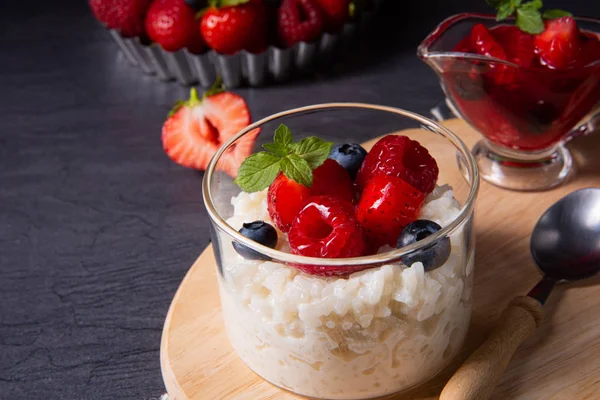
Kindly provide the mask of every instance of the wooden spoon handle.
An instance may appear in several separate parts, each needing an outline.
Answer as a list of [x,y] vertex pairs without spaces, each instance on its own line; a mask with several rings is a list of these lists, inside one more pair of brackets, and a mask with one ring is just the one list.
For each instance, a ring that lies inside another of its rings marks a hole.
[[540,323],[542,316],[542,307],[539,302],[530,297],[523,296],[514,298],[503,312],[497,326],[485,342],[471,355],[446,384],[440,396],[440,400],[484,400],[488,399],[497,385],[513,355],[521,343],[532,334]]

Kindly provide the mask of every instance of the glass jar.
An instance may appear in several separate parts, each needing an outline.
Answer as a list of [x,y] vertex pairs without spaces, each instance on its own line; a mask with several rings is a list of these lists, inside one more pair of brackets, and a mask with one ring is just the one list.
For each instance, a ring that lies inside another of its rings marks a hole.
[[[222,311],[228,336],[238,355],[254,372],[273,384],[293,392],[311,397],[333,399],[359,399],[372,398],[409,389],[431,378],[447,365],[460,349],[470,323],[474,254],[473,214],[479,179],[475,160],[463,142],[453,133],[429,119],[397,108],[357,103],[332,103],[299,108],[270,116],[247,127],[221,148],[210,163],[203,182],[204,201],[211,221],[212,242],[217,264]],[[295,140],[308,136],[317,136],[330,141],[335,137],[361,142],[404,129],[402,133],[423,144],[437,161],[440,171],[437,188],[426,199],[420,217],[438,222],[443,229],[413,245],[368,256],[343,259],[327,259],[298,256],[290,253],[286,234],[279,232],[279,242],[275,250],[257,243],[237,233],[243,222],[262,220],[271,223],[266,207],[266,192],[242,193],[229,176],[220,170],[223,153],[261,128],[253,150],[260,151],[262,144],[271,141],[274,129],[283,122],[292,130]],[[407,259],[446,240],[450,241],[450,256],[440,267],[427,271],[421,262],[403,263]],[[310,275],[300,271],[297,265],[310,265],[359,267],[364,270],[342,277],[326,277]],[[264,260],[247,260],[232,248],[234,242],[258,252]]]

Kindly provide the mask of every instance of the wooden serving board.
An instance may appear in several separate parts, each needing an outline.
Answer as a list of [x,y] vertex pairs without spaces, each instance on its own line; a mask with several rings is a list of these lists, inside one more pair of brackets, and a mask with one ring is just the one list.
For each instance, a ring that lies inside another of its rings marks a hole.
[[[529,235],[541,214],[558,199],[575,190],[586,187],[600,187],[600,132],[595,135],[575,139],[569,144],[577,169],[575,177],[565,184],[551,191],[534,193],[506,191],[483,182],[476,205],[476,266],[472,325],[462,352],[451,366],[433,380],[410,392],[388,397],[397,400],[419,399],[439,394],[447,379],[470,351],[482,341],[493,326],[496,319],[512,297],[527,293],[540,276],[529,254]],[[166,388],[172,400],[275,400],[304,398],[281,390],[261,379],[243,364],[228,342],[222,320],[212,247],[208,246],[186,275],[173,300],[164,325],[161,347],[161,368]],[[600,276],[589,280],[557,287],[544,308],[547,317],[534,336],[518,350],[492,400],[550,400],[600,399]],[[446,126],[461,137],[470,147],[479,139],[479,135],[462,121],[454,119],[445,122]]]

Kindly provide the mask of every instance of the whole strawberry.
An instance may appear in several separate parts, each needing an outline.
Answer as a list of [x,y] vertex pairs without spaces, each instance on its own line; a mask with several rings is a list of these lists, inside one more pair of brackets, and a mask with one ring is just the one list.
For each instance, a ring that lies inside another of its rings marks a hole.
[[200,33],[197,28],[197,23],[195,17],[195,11],[182,0],[153,0],[148,10],[145,20],[145,27],[149,38],[153,41],[158,43],[167,51],[173,52],[187,47],[191,53],[199,53],[204,49],[205,45]]
[[324,27],[322,12],[317,4],[312,0],[284,0],[281,5],[278,12],[278,32],[281,42],[286,46],[290,47],[299,42],[310,42],[318,38],[322,32]]
[[265,6],[262,0],[209,0],[210,6],[201,19],[200,28],[203,38],[209,47],[222,54],[232,54],[242,50],[246,50],[253,53],[260,53],[266,49],[267,39],[267,14]]
[[328,32],[335,32],[339,30],[349,17],[350,0],[316,0],[316,1],[322,10],[324,14],[325,27]]
[[89,4],[96,18],[101,22],[109,29],[114,29],[119,31],[123,37],[129,37],[140,36],[144,34],[144,16],[151,0],[90,0]]

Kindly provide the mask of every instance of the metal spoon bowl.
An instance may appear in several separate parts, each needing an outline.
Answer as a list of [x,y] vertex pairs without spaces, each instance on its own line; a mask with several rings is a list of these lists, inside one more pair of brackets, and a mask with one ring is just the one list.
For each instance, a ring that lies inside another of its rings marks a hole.
[[586,188],[574,192],[562,198],[546,211],[538,221],[532,233],[530,245],[532,255],[537,265],[545,275],[556,280],[576,280],[588,278],[596,274],[600,269],[600,188]]
[[570,281],[588,278],[600,272],[600,188],[586,188],[574,192],[562,198],[549,208],[538,221],[532,233],[530,245],[533,258],[544,275],[542,279],[527,295],[514,298],[502,314],[496,328],[484,343],[473,353],[448,382],[441,393],[440,400],[485,400],[490,397],[514,353],[521,343],[534,332],[539,325],[543,314],[542,306],[558,281],[566,280]]

